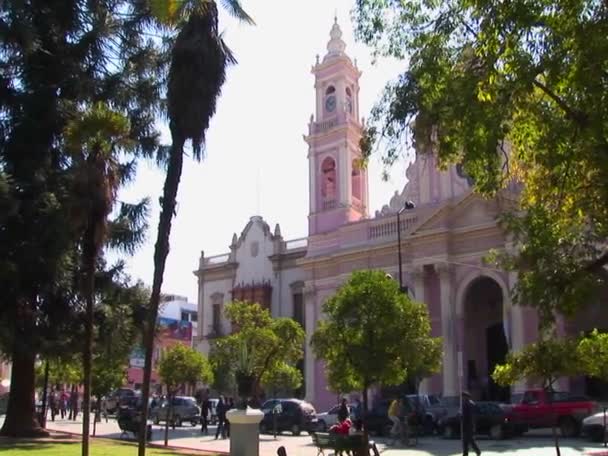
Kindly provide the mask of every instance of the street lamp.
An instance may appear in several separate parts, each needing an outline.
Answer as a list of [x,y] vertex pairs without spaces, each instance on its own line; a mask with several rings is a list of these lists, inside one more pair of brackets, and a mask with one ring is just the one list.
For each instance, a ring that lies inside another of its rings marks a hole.
[[398,264],[399,284],[401,292],[407,294],[408,292],[408,287],[403,285],[402,266],[401,238],[401,226],[400,219],[401,213],[406,210],[415,209],[415,204],[411,201],[406,201],[401,209],[397,213],[397,220],[398,254]]

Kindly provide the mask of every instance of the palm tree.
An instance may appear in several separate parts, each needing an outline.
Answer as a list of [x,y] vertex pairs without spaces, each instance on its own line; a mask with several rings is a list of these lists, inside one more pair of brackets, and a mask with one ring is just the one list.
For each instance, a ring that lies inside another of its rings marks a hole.
[[81,293],[85,301],[85,341],[83,349],[83,372],[84,386],[83,409],[82,456],[89,456],[89,447],[91,381],[94,320],[95,274],[99,257],[108,236],[108,219],[116,200],[117,190],[128,174],[130,167],[122,165],[117,158],[118,152],[131,149],[134,143],[129,137],[130,129],[128,121],[123,115],[112,111],[100,102],[76,119],[70,122],[66,129],[66,147],[72,161],[74,199],[72,209],[72,223],[82,234],[80,242],[82,272],[80,285]]
[[[168,254],[172,219],[175,213],[176,199],[183,164],[184,146],[187,140],[191,140],[193,156],[196,160],[202,159],[206,131],[216,108],[216,103],[225,79],[227,65],[235,63],[234,57],[223,41],[218,29],[218,8],[215,0],[151,0],[152,12],[161,25],[177,32],[172,41],[170,66],[168,78],[167,97],[168,117],[172,143],[167,151],[166,164],[166,175],[161,202],[161,211],[154,254],[154,273],[148,320],[145,330],[144,344],[146,351],[142,394],[143,414],[139,436],[139,456],[145,456],[145,445],[147,409],[151,376],[154,336],[166,259]],[[239,0],[222,0],[221,4],[231,15],[252,25],[253,21],[241,7]]]

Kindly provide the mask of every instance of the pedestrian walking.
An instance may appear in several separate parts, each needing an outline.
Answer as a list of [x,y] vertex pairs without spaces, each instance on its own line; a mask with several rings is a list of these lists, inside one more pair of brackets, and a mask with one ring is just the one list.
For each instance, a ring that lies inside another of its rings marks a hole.
[[65,419],[66,415],[68,398],[67,393],[62,389],[59,395],[59,412],[62,420]]
[[55,417],[57,413],[57,395],[54,389],[51,389],[51,391],[49,397],[49,406],[51,414],[51,421],[55,422]]
[[227,405],[224,400],[224,396],[220,396],[218,403],[216,407],[217,421],[217,427],[215,437],[216,440],[221,435],[225,439],[225,429],[226,407]]
[[394,399],[391,403],[388,410],[388,416],[393,424],[390,433],[393,438],[392,445],[400,438],[401,434],[401,423],[400,419],[401,413],[401,405],[399,399]]
[[350,415],[348,407],[346,398],[342,398],[337,417],[339,422],[342,422],[346,420],[349,416]]
[[70,414],[68,418],[69,420],[73,420],[75,421],[79,412],[79,395],[77,389],[74,388],[71,393],[69,401],[70,409]]
[[463,456],[468,456],[469,445],[475,452],[479,456],[481,452],[474,439],[474,411],[475,405],[467,391],[462,391],[462,406],[461,415],[462,423],[461,427],[462,431]]
[[[230,422],[228,418],[226,416],[225,421],[225,433],[227,438],[230,438]],[[235,408],[235,405],[234,400],[231,396],[228,400],[226,408],[227,411]]]
[[208,418],[210,411],[209,388],[201,394],[201,433],[208,435]]

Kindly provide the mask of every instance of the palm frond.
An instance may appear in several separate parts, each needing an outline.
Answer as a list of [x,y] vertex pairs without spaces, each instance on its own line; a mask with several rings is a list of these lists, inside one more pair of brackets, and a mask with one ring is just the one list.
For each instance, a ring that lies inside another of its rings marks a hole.
[[222,7],[233,17],[237,19],[250,25],[255,25],[255,22],[242,7],[239,0],[220,0]]
[[111,248],[119,250],[131,255],[142,245],[145,240],[148,227],[147,219],[149,214],[150,201],[148,197],[135,204],[122,203],[117,217],[108,223],[108,232],[107,245]]

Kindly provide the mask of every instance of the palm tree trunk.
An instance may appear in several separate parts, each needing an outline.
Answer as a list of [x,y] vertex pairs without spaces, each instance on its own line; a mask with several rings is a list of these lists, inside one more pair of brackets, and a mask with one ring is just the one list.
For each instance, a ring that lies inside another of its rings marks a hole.
[[41,428],[35,417],[34,393],[35,389],[35,360],[36,354],[28,344],[32,338],[33,329],[35,325],[31,309],[31,304],[25,300],[14,303],[16,311],[14,334],[13,339],[11,383],[8,405],[4,423],[0,435],[14,437],[35,437],[48,436],[48,432]]
[[84,393],[82,409],[83,415],[82,448],[82,456],[89,456],[89,449],[91,390],[92,350],[93,343],[94,309],[95,278],[94,274],[97,254],[97,250],[95,244],[95,225],[92,219],[85,233],[83,253],[84,275],[83,292],[86,300],[85,319],[85,341],[83,351],[83,371]]
[[177,194],[183,166],[183,150],[185,139],[172,130],[173,143],[163,191],[162,204],[154,255],[154,270],[153,283],[147,322],[144,335],[145,359],[144,375],[142,389],[142,419],[140,426],[138,449],[138,456],[145,456],[146,434],[146,427],[148,411],[147,405],[149,397],[155,332],[162,284],[166,261],[168,253],[172,219],[174,214]]

